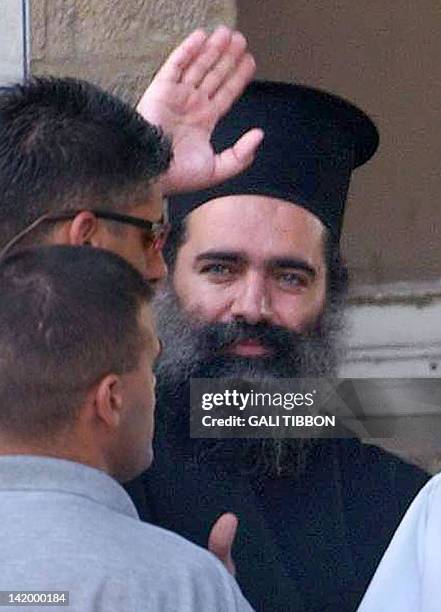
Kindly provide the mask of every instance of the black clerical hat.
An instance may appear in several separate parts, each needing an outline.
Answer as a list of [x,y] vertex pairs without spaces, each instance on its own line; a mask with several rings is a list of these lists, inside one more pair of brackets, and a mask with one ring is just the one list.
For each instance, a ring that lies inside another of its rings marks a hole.
[[262,127],[265,133],[264,140],[251,167],[240,175],[213,188],[170,198],[170,221],[181,220],[194,209],[210,200],[228,195],[247,194],[265,195],[289,201],[304,207],[318,217],[338,239],[340,234],[346,197],[352,170],[366,162],[375,152],[379,139],[376,127],[366,114],[346,100],[326,92],[301,85],[264,81],[254,81],[246,90],[227,115],[218,125],[213,135],[214,150],[220,151],[234,143],[244,132],[253,127]]

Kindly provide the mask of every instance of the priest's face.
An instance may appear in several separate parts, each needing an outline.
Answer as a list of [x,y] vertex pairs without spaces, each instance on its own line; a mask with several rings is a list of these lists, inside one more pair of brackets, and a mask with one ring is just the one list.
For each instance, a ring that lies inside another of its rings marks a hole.
[[[241,195],[218,198],[198,208],[189,215],[185,241],[178,253],[173,279],[176,294],[185,311],[206,322],[262,324],[276,325],[297,332],[303,332],[311,326],[323,310],[326,293],[326,269],[324,251],[324,226],[316,217],[304,209],[281,200],[263,196]],[[257,342],[237,342],[225,349],[233,355],[252,357],[265,355],[268,348]]]
[[[259,196],[232,196],[209,202],[192,212],[187,219],[184,236],[171,246],[177,249],[175,257],[171,256],[172,277],[156,298],[159,331],[164,343],[164,352],[157,371],[160,387],[164,385],[168,392],[167,410],[164,414],[169,432],[173,429],[183,436],[188,436],[188,406],[182,403],[182,386],[192,377],[224,377],[257,378],[262,381],[278,378],[331,376],[335,372],[342,327],[342,304],[344,292],[335,281],[341,265],[326,267],[334,259],[325,253],[326,230],[318,219],[302,208],[280,200]],[[304,461],[305,451],[301,443],[295,440],[275,441],[244,440],[227,443],[238,446],[234,460],[236,465],[250,456],[275,474],[296,468]],[[213,445],[213,441],[200,442],[202,456],[216,455],[226,441],[222,440]],[[332,278],[332,292],[328,286],[328,278]]]
[[209,377],[245,376],[262,378],[295,377],[311,377],[333,374],[336,359],[335,342],[341,331],[340,295],[328,290],[327,257],[325,253],[325,228],[316,217],[301,207],[268,196],[227,196],[205,204],[188,215],[185,232],[171,265],[173,277],[156,302],[160,333],[165,341],[165,351],[159,371],[165,379],[176,383],[183,382],[192,376]]

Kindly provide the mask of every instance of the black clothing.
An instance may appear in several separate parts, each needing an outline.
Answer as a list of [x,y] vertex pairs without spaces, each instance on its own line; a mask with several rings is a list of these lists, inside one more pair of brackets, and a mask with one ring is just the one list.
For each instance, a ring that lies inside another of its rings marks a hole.
[[310,451],[305,469],[299,477],[274,478],[239,474],[228,461],[198,463],[194,457],[192,440],[181,440],[171,432],[165,417],[171,407],[159,399],[154,466],[144,475],[145,498],[139,493],[140,481],[128,487],[129,493],[138,487],[138,509],[145,520],[178,533],[206,548],[210,529],[217,518],[226,511],[237,513],[240,523],[233,551],[238,581],[246,597],[258,612],[354,612],[393,534],[410,502],[428,478],[423,471],[374,446],[366,445],[355,439],[330,439],[317,441]]

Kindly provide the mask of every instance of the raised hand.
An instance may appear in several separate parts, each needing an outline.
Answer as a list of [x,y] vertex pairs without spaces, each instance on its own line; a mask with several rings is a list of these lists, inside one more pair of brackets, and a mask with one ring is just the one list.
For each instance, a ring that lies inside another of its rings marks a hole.
[[220,25],[209,37],[200,29],[191,34],[174,50],[160,69],[140,100],[137,109],[148,121],[161,127],[173,140],[174,159],[169,170],[162,180],[162,187],[165,194],[202,189],[219,183],[243,171],[253,161],[255,152],[263,137],[262,129],[253,129],[242,135],[234,145],[219,154],[215,153],[210,142],[211,135],[216,124],[240,95],[255,73],[255,61],[247,49],[247,44],[243,34]]

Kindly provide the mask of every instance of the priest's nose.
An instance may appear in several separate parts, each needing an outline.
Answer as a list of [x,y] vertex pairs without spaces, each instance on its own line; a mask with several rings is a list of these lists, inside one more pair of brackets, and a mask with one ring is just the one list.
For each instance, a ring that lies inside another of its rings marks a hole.
[[231,306],[231,313],[233,320],[239,320],[244,321],[250,324],[255,324],[261,322],[270,322],[272,318],[272,314],[271,297],[267,288],[264,280],[254,277],[243,283],[237,293]]

